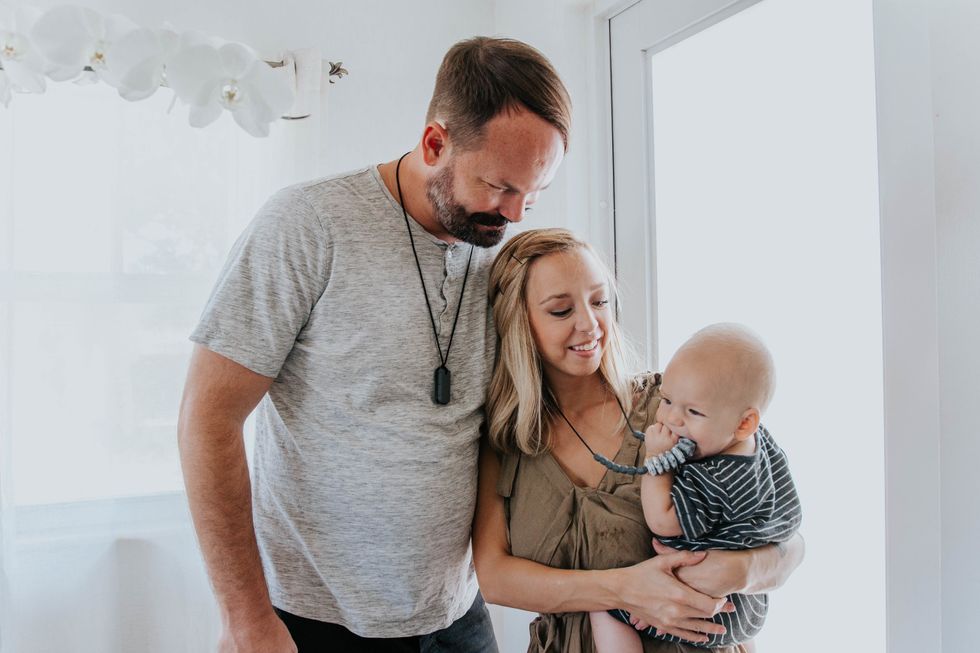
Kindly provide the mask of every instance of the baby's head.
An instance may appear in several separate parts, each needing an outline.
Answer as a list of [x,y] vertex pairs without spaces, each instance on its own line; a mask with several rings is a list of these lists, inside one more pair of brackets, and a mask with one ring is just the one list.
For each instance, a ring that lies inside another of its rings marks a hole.
[[725,452],[750,438],[757,430],[761,417],[773,394],[775,373],[771,355],[759,338],[748,329],[738,324],[722,323],[709,326],[699,331],[681,346],[662,373],[661,400],[655,419],[668,426],[675,435],[693,440],[697,445],[696,457],[700,458]]

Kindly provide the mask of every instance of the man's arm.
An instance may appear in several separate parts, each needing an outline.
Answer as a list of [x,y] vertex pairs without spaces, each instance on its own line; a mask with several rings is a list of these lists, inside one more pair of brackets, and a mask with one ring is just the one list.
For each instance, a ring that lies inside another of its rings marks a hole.
[[[802,536],[797,532],[790,540],[757,548],[739,551],[712,550],[700,565],[678,569],[676,574],[679,579],[693,588],[712,596],[726,596],[732,593],[753,594],[770,592],[782,586],[802,561],[805,553],[805,544]],[[677,552],[654,539],[654,547],[658,554],[669,554]]]
[[197,535],[222,617],[223,628],[219,650],[225,652],[295,653],[296,648],[285,627],[273,610],[264,577],[253,525],[249,474],[243,440],[243,427],[245,420],[267,391],[273,381],[199,345],[195,345],[181,403],[178,427],[178,442],[186,490]]

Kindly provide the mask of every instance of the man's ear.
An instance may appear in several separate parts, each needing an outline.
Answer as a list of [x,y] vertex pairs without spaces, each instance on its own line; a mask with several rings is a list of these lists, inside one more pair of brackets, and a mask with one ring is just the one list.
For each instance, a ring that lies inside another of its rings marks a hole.
[[440,120],[433,120],[425,126],[421,143],[423,159],[426,165],[431,166],[437,165],[439,161],[447,155],[449,144],[449,138],[447,130]]
[[748,408],[742,415],[740,422],[735,431],[735,438],[742,442],[755,433],[758,428],[761,418],[758,409],[754,408]]

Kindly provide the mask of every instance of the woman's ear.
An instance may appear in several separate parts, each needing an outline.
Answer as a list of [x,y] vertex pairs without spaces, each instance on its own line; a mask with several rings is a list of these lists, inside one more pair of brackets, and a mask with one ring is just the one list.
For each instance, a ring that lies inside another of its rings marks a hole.
[[758,409],[754,408],[749,408],[743,413],[739,424],[735,432],[735,438],[742,442],[755,433],[759,425],[761,417]]
[[448,133],[443,123],[437,119],[428,123],[424,130],[422,140],[422,151],[423,159],[426,165],[432,166],[436,165],[439,161],[447,152],[447,148],[449,144]]

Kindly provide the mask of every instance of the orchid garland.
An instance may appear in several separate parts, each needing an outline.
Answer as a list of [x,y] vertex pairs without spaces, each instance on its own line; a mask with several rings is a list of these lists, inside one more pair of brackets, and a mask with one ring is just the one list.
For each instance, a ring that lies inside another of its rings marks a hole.
[[[62,6],[45,11],[23,6],[13,10],[0,3],[0,103],[9,107],[14,91],[24,93],[44,93],[47,80],[81,83],[103,82],[115,88],[123,99],[134,101],[148,98],[162,86],[172,88],[176,98],[190,106],[189,122],[192,127],[206,127],[227,110],[242,128],[254,137],[268,136],[270,124],[287,113],[296,99],[296,70],[292,67],[270,65],[245,45],[221,40],[198,32],[178,33],[169,28],[151,29],[141,27],[119,15],[103,15],[91,9],[77,6]],[[330,76],[342,77],[348,71],[331,62]]]

